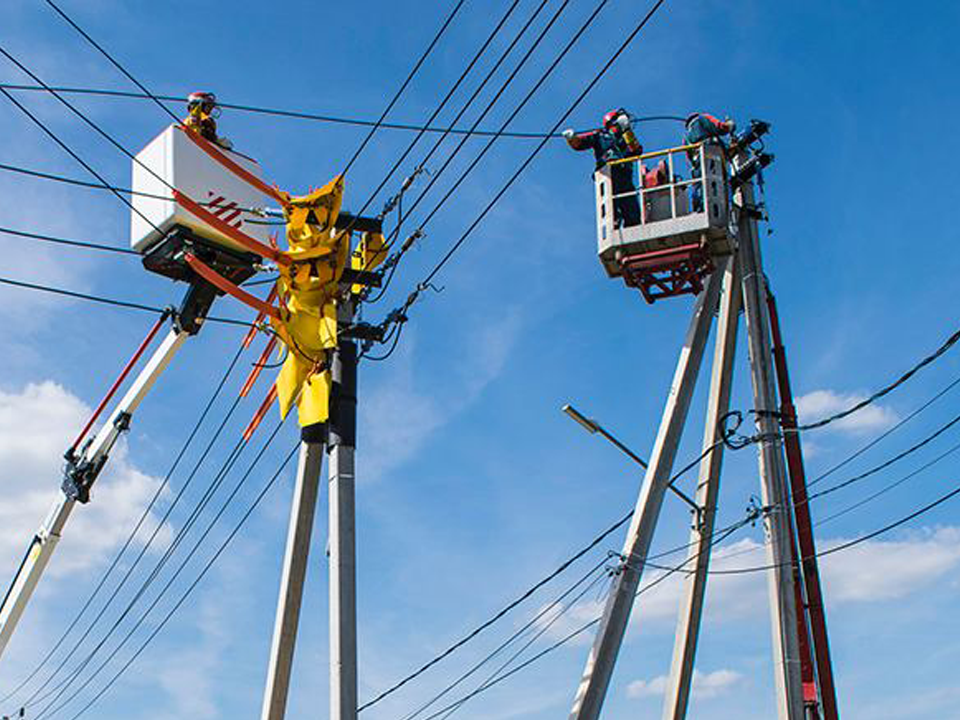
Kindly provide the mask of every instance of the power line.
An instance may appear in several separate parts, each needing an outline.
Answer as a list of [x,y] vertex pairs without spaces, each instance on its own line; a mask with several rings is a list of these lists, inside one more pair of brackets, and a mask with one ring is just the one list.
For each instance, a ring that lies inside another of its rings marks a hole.
[[[218,98],[217,104],[224,109],[263,115],[363,127],[371,127],[376,125],[376,121],[371,119],[339,116],[224,102]],[[175,96],[141,93],[99,88],[53,86],[52,89],[62,94],[87,96],[156,100],[181,106],[184,100],[183,96]],[[488,137],[497,134],[495,130],[479,129],[472,130],[453,126],[436,126],[382,121],[378,127],[383,130],[397,130],[438,134],[466,135],[476,137]],[[562,135],[557,133],[549,135],[542,132],[507,131],[498,134],[500,138],[523,139],[539,139],[546,137],[561,139]],[[682,122],[686,119],[680,116],[667,114],[645,116],[633,119],[633,123],[642,122]],[[15,91],[46,91],[40,85],[0,83],[0,87]]]
[[[505,672],[506,668],[536,639],[541,635],[561,617],[562,613],[550,621],[535,637],[516,653],[483,683],[474,690],[436,712],[428,716],[423,720],[434,720],[445,713],[447,718],[469,700],[527,667],[599,622],[602,616],[597,617],[542,651],[538,653],[511,670]],[[700,556],[706,549],[687,558],[677,565],[666,569],[661,575],[636,591],[635,597],[641,596],[663,582]],[[708,547],[718,544],[742,527],[754,520],[753,514],[748,514],[744,519],[735,523],[724,530],[715,532]],[[564,611],[569,610],[569,605]]]
[[0,227],[0,233],[23,238],[28,239],[89,249],[129,255],[141,255],[137,251],[127,248],[85,241],[74,240],[48,235],[27,232],[5,227]]
[[387,106],[345,166],[340,175],[346,175],[349,170],[368,144],[390,111],[402,95],[436,45],[444,34],[449,26],[464,4],[465,0],[459,0],[448,15],[441,27],[435,35]]
[[[80,638],[75,642],[70,650],[44,682],[31,695],[26,701],[27,706],[41,703],[69,681],[63,681],[38,700],[36,698],[66,666],[114,602],[159,535],[195,478],[198,472],[235,411],[241,399],[238,395],[230,407],[194,465],[186,480],[177,492],[132,563],[128,566],[123,576]],[[183,538],[220,484],[238,456],[238,452],[242,443],[238,443],[205,492],[199,505],[193,510],[183,528],[178,531],[147,579],[141,585],[111,630],[94,651],[98,650],[139,599],[149,588],[163,567],[180,544]],[[156,494],[135,529],[135,534],[160,494],[161,488]],[[235,357],[230,369],[235,365],[243,350],[242,346]],[[84,608],[93,600],[92,596]],[[80,665],[89,662],[89,658]]]
[[838,470],[845,466],[903,426],[946,394],[960,383],[960,376],[952,381],[928,400],[894,425],[839,462],[835,464],[807,484],[808,489],[821,482]]
[[[917,510],[885,526],[866,535],[817,553],[814,557],[818,558],[830,555],[856,546],[904,525],[909,522],[929,512],[960,494],[960,485],[956,488]],[[773,569],[779,566],[773,564],[768,565],[722,570],[713,569],[708,572],[717,575],[730,575],[754,573]],[[802,562],[812,558],[804,557],[798,561]]]
[[867,398],[840,412],[814,422],[798,426],[793,432],[805,431],[820,428],[839,420],[846,418],[882,398],[905,383],[922,369],[936,360],[948,351],[960,338],[960,330],[957,330],[942,343],[935,351],[924,358],[894,381],[871,395]]
[[[90,607],[116,568],[149,516],[154,506],[166,489],[173,474],[191,445],[237,364],[244,348],[240,347],[233,358],[175,457],[173,462],[148,504],[111,563],[101,576],[94,589],[61,636],[40,662],[20,684],[0,700],[0,704],[5,703],[26,686],[50,660],[73,630]],[[158,533],[169,515],[169,509],[141,552],[117,587],[107,605],[116,595]],[[186,488],[186,484],[177,494],[170,507],[171,511]],[[222,424],[214,436],[214,440],[223,428]],[[228,418],[236,406],[236,402],[228,413]],[[212,440],[204,454],[204,458],[213,442]],[[57,674],[56,670],[50,679]]]
[[71,720],[77,720],[103,696],[127,670],[165,626],[199,584],[263,499],[289,463],[297,453],[299,446],[299,441],[284,460],[278,469],[262,489],[215,553],[205,565],[198,576],[188,587],[176,603],[136,651],[108,682],[79,712],[72,716]]
[[960,414],[952,419],[932,433],[910,447],[885,461],[867,470],[844,481],[825,488],[808,496],[807,500],[811,501],[852,485],[885,469],[905,458],[933,441],[960,421]]
[[[10,278],[0,277],[0,283],[16,287],[44,292],[123,308],[132,309],[160,314],[167,313],[166,309],[153,306],[96,295],[69,290],[52,286],[15,280]],[[204,321],[250,328],[254,323],[237,319],[212,316],[207,316]]]
[[112,64],[165,112],[172,118],[175,123],[180,123],[180,119],[130,73],[72,19],[57,5],[51,0],[46,0],[47,4],[70,25],[90,44],[94,47]]
[[[278,434],[285,422],[280,421],[258,452],[240,479],[222,504],[201,535],[193,545],[176,570],[148,607],[121,641],[80,685],[73,693],[56,707],[50,710],[72,681],[67,683],[60,693],[37,714],[36,720],[40,720],[50,713],[56,714],[71,702],[96,678],[127,643],[166,594],[198,550],[203,546],[204,541],[230,505]],[[96,652],[102,646],[106,639],[119,625],[124,616],[120,617],[94,651],[90,653],[77,670],[73,677],[76,678],[89,663]],[[128,611],[139,597],[139,593],[128,606]],[[193,524],[189,522],[184,531]],[[235,462],[236,456],[231,463]]]

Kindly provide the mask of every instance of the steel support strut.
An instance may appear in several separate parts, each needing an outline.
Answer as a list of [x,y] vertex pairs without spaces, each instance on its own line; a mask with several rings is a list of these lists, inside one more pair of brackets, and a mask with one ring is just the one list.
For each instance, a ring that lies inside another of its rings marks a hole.
[[[357,346],[354,341],[341,339],[335,352],[332,367],[332,385],[329,449],[329,556],[330,716],[331,720],[356,720],[358,713],[357,668],[356,599],[355,480],[354,456],[356,441],[357,369]],[[338,326],[348,326],[353,318],[352,299],[341,303],[338,309]]]
[[570,720],[596,720],[599,716],[630,615],[672,470],[710,329],[722,282],[721,273],[715,272],[709,278],[705,291],[699,295],[676,370],[655,443],[622,554],[625,559],[611,589],[583,674],[570,715]]
[[[793,536],[791,530],[790,513],[779,424],[776,418],[776,400],[766,299],[766,288],[763,276],[752,183],[746,182],[738,189],[735,199],[745,315],[748,334],[751,374],[756,414],[756,429],[759,435],[758,457],[763,503],[771,509],[764,518],[767,559],[771,567],[768,578],[778,716],[782,720],[803,720],[804,712],[798,630],[798,611],[794,579],[791,565]],[[742,156],[735,161],[736,168],[742,160]]]
[[686,715],[693,677],[694,665],[705,594],[718,500],[723,451],[723,444],[717,444],[721,436],[720,422],[729,409],[742,295],[738,263],[732,255],[722,267],[723,285],[703,443],[704,458],[701,462],[695,503],[700,507],[699,517],[695,515],[691,532],[687,561],[694,571],[684,578],[684,592],[680,606],[671,672],[666,690],[663,716],[664,720],[683,720]]

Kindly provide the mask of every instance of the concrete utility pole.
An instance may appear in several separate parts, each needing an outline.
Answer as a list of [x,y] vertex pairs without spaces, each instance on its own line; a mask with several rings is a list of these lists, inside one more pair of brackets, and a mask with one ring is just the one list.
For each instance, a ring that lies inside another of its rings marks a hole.
[[[773,372],[770,328],[760,250],[753,185],[748,182],[742,185],[735,196],[744,302],[757,429],[761,439],[757,447],[763,503],[772,509],[764,518],[767,562],[773,567],[768,576],[778,717],[782,720],[805,720],[800,663],[797,596],[792,566],[792,544],[790,500],[787,491],[784,459],[777,413],[778,407]],[[741,155],[733,162],[736,169],[746,158]]]
[[684,593],[679,613],[671,672],[666,690],[663,720],[681,720],[685,719],[692,683],[695,658],[706,588],[718,501],[723,449],[722,444],[710,451],[721,436],[720,422],[729,409],[742,294],[738,263],[731,256],[723,270],[723,285],[703,443],[703,450],[707,453],[701,463],[695,502],[700,509],[699,517],[695,517],[690,537],[688,560],[694,571],[684,578]]
[[325,428],[322,424],[303,428],[297,476],[292,505],[270,659],[261,715],[262,720],[284,720],[304,586],[308,562],[324,450],[323,439]]
[[[342,339],[335,351],[332,368],[333,382],[329,439],[328,444],[330,457],[329,478],[329,534],[330,720],[356,720],[358,712],[356,608],[355,466],[357,385],[357,346],[355,341]],[[353,320],[353,299],[341,303],[338,309],[338,325],[344,328]]]
[[594,720],[598,718],[633,605],[673,466],[709,333],[722,282],[722,273],[713,272],[705,289],[699,296],[680,356],[657,437],[622,554],[624,561],[611,590],[570,714],[570,720]]

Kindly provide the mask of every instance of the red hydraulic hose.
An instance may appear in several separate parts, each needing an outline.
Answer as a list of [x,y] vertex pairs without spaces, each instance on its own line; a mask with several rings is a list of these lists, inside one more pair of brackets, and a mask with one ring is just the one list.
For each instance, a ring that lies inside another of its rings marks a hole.
[[85,426],[67,452],[68,457],[74,455],[80,444],[108,403],[112,398],[153,340],[168,316],[164,313],[158,319],[119,375],[99,404]]

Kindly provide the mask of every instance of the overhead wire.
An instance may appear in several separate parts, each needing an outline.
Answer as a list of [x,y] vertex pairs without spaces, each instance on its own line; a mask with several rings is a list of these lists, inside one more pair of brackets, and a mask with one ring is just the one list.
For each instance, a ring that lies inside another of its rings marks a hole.
[[[58,684],[49,692],[41,696],[42,691],[65,669],[71,659],[81,647],[108,610],[118,598],[120,593],[127,583],[168,522],[231,418],[242,399],[238,395],[229,408],[184,482],[178,490],[160,518],[155,524],[152,533],[143,544],[134,560],[126,569],[122,577],[86,629],[48,677],[27,699],[25,705],[30,706],[43,702],[67,683],[69,678]],[[236,459],[243,443],[238,442],[204,493],[198,506],[192,511],[183,527],[176,533],[149,575],[135,593],[110,630],[78,668],[84,667],[92,656],[102,648],[106,641],[150,587],[162,569],[179,546],[181,542],[220,484]],[[234,359],[234,366],[242,351],[242,346]],[[152,502],[143,516],[146,517],[152,507]]]
[[[225,102],[218,97],[217,104],[223,109],[277,117],[282,117],[354,126],[371,127],[376,125],[376,120],[264,107],[254,105]],[[88,96],[156,100],[181,106],[184,100],[183,96],[174,96],[150,93],[140,93],[102,88],[94,88],[63,86],[53,86],[54,90],[63,94]],[[410,123],[401,123],[384,121],[379,124],[380,129],[416,132],[423,130],[428,133],[439,134],[468,135],[478,137],[493,136],[496,131],[484,129],[471,130],[453,126],[434,126]],[[546,136],[544,132],[507,131],[498,135],[503,138],[524,139],[540,139]],[[656,122],[661,121],[682,122],[686,119],[680,116],[667,114],[639,117],[633,122]],[[15,91],[46,91],[40,85],[8,83],[0,83],[0,87]],[[558,133],[549,137],[561,139],[562,135]]]
[[416,75],[425,61],[448,28],[464,4],[465,0],[458,0],[451,12],[447,15],[446,19],[416,63],[404,81],[378,119],[369,131],[340,174],[345,176],[377,131],[386,117],[403,94],[410,83]]
[[231,531],[186,590],[132,655],[109,680],[70,720],[77,720],[87,712],[116,682],[129,668],[156,637],[196,588],[252,514],[298,451],[299,441],[286,457],[278,469],[262,489]]
[[807,483],[808,488],[818,484],[837,471],[851,462],[898,430],[957,386],[960,382],[960,377],[957,377],[933,396],[885,431],[862,446],[856,451],[848,455],[812,480]]
[[[84,300],[112,306],[160,314],[166,313],[168,309],[113,298],[70,290],[53,286],[16,280],[0,276],[0,284]],[[223,324],[247,327],[255,326],[250,322],[237,319],[214,316],[206,316],[203,321]]]
[[[54,707],[71,683],[66,684],[54,698],[34,717],[38,720],[61,711],[75,699],[98,676],[129,641],[147,618],[167,594],[174,583],[199,549],[203,546],[206,539],[249,478],[253,471],[276,437],[285,423],[281,419],[264,443],[207,526],[154,599],[119,643],[73,692],[70,696]],[[98,646],[88,656],[78,668],[75,678],[88,666],[97,650],[102,647],[107,637],[121,624],[122,616],[113,626]],[[131,603],[130,607],[139,598],[139,594]]]
[[86,241],[81,241],[43,234],[23,231],[5,227],[0,227],[0,234],[3,234],[26,239],[96,250],[128,255],[141,255],[136,251],[128,248]]
[[165,492],[170,480],[195,438],[221,393],[225,385],[235,368],[244,349],[240,347],[232,359],[200,414],[175,456],[173,462],[154,493],[145,509],[110,564],[102,574],[94,588],[59,638],[24,680],[18,684],[15,688],[0,699],[0,704],[4,704],[23,689],[43,669],[73,630],[98,596],[101,591],[140,531],[158,500]]
[[[597,617],[542,651],[538,653],[511,670],[506,669],[540,636],[559,620],[563,613],[558,613],[535,637],[503,664],[477,688],[423,719],[434,720],[441,716],[448,717],[470,700],[535,662],[599,622],[602,616]],[[700,556],[707,548],[685,559],[677,565],[666,569],[662,574],[637,590],[634,597],[639,597],[664,582]],[[721,542],[739,529],[752,522],[755,518],[749,513],[744,519],[713,535],[707,547],[711,547]],[[573,605],[564,609],[565,613]]]

